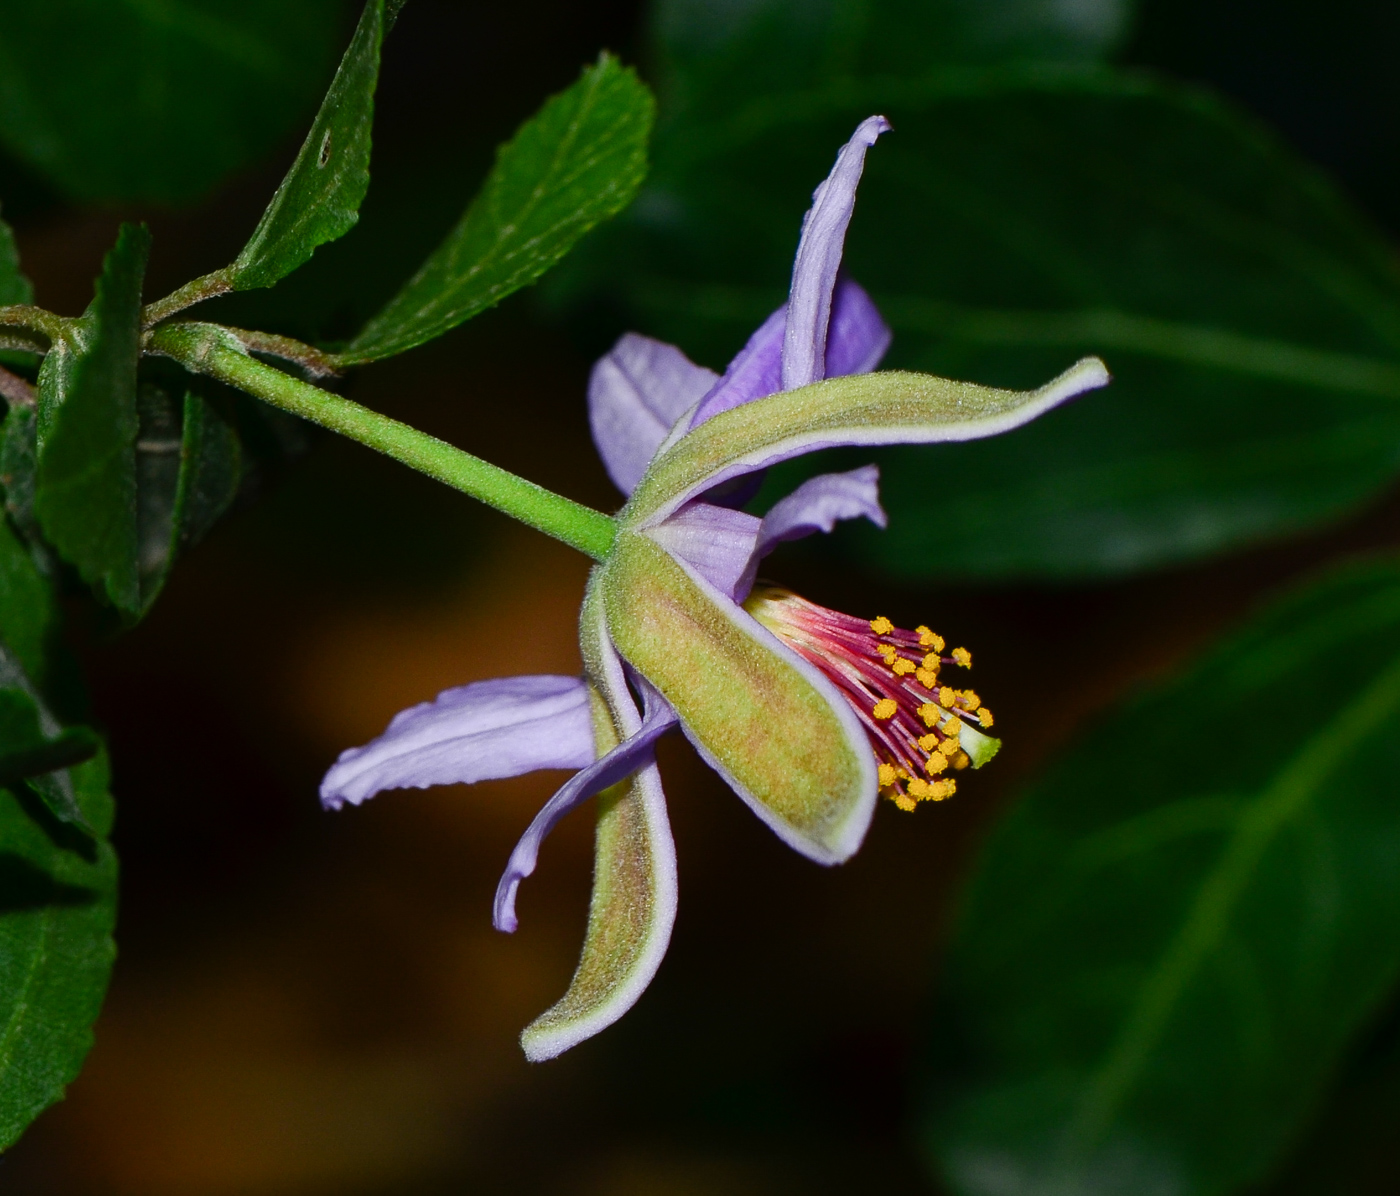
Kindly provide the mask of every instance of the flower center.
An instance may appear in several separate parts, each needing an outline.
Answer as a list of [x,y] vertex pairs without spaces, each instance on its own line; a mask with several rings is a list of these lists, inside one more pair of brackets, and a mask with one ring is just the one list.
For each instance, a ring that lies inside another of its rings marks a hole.
[[993,726],[993,716],[973,690],[955,688],[941,675],[945,666],[971,668],[971,653],[961,647],[944,656],[945,640],[924,625],[911,631],[898,628],[883,616],[869,622],[815,604],[779,587],[758,586],[743,605],[756,620],[825,674],[845,697],[867,731],[877,760],[881,792],[903,810],[913,810],[920,800],[940,801],[954,794],[957,782],[942,773],[965,768],[972,761],[961,740],[974,721],[984,729]]

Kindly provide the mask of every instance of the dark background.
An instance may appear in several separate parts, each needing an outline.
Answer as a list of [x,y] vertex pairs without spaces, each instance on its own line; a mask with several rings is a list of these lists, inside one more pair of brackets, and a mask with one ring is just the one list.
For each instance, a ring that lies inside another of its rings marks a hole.
[[[183,563],[147,622],[119,639],[93,625],[76,636],[114,756],[123,870],[119,961],[87,1070],[0,1164],[0,1188],[24,1196],[187,1196],[476,1192],[731,1194],[930,1191],[908,1131],[906,1085],[926,1044],[925,1002],[950,904],[982,829],[1032,770],[1115,697],[1180,659],[1286,578],[1341,550],[1395,542],[1396,496],[1342,529],[1221,562],[1093,588],[911,589],[775,558],[773,572],[815,601],[909,626],[924,621],[977,653],[977,688],[996,708],[1007,751],[948,803],[907,815],[882,807],[863,852],[843,869],[822,870],[783,848],[675,738],[660,753],[681,861],[681,910],[670,952],[653,986],[623,1022],[554,1063],[528,1066],[514,1037],[565,989],[585,926],[593,828],[584,814],[559,828],[521,899],[522,930],[510,938],[490,929],[490,895],[513,842],[559,779],[547,774],[473,787],[387,793],[360,810],[321,814],[314,786],[339,749],[375,736],[394,712],[451,685],[505,673],[578,671],[574,624],[587,568],[583,558],[363,449],[321,437]],[[504,4],[412,0],[385,49],[372,190],[362,227],[278,291],[210,316],[328,337],[354,327],[437,240],[515,125],[605,46],[635,62],[643,48],[639,4]],[[1384,68],[1400,36],[1393,6],[1344,5],[1321,23],[1318,4],[1198,1],[1147,4],[1125,58],[1215,84],[1281,128],[1391,231],[1400,233],[1400,74]],[[527,293],[417,353],[360,372],[353,397],[585,502],[610,509],[618,500],[589,447],[582,394],[599,335],[541,318]],[[148,298],[231,258],[292,154],[293,140],[278,159],[238,178],[196,211],[81,211],[67,208],[11,163],[0,177],[39,304],[79,312],[120,218],[148,219],[155,235]],[[1360,1051],[1322,1136],[1396,1122],[1395,1095],[1367,1087],[1370,1061],[1393,1047],[1384,1024]],[[1358,1144],[1353,1176],[1310,1177],[1304,1143],[1278,1190],[1388,1192],[1400,1187],[1400,1159]]]

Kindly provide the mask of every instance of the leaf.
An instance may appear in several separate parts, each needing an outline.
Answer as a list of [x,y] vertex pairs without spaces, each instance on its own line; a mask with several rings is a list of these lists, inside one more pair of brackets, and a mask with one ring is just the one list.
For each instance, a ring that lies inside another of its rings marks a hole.
[[242,449],[236,433],[208,400],[188,389],[178,405],[167,388],[149,381],[140,385],[140,433],[136,446],[138,552],[142,609],[148,610],[162,588],[179,553],[198,542],[235,499],[242,477]]
[[42,687],[47,679],[47,647],[57,628],[57,613],[55,601],[49,586],[39,571],[32,556],[6,519],[0,518],[0,640],[10,649],[25,672]]
[[[1022,387],[1089,352],[1104,357],[1116,383],[1012,435],[979,444],[878,453],[890,532],[853,529],[839,538],[847,554],[902,575],[1103,575],[1148,568],[1311,527],[1352,509],[1391,482],[1400,459],[1400,279],[1392,248],[1311,168],[1221,102],[1146,78],[1102,71],[1015,68],[820,93],[738,124],[658,145],[656,171],[613,255],[619,293],[643,330],[678,342],[700,361],[719,366],[785,295],[802,211],[857,119],[883,110],[896,126],[870,153],[846,249],[849,272],[870,290],[895,331],[888,365],[1003,386]],[[808,461],[773,480],[789,486],[808,473],[873,459],[865,454]]]
[[1331,1196],[1372,1196],[1394,1188],[1396,1156],[1395,1126],[1400,1120],[1400,1010],[1392,996],[1391,1007],[1376,1026],[1362,1038],[1338,1076],[1323,1110],[1275,1172],[1275,1181],[1261,1189],[1266,1196],[1307,1196],[1322,1191]]
[[1133,0],[1104,0],[1094,4],[1046,3],[1036,0],[858,0],[735,0],[719,5],[710,0],[660,0],[654,5],[653,36],[661,63],[666,120],[704,125],[753,109],[764,102],[791,103],[794,93],[851,84],[859,78],[921,78],[940,66],[1027,60],[1068,61],[1101,59],[1122,40],[1136,6]]
[[[8,785],[58,771],[92,758],[98,752],[99,742],[87,728],[73,728],[46,735],[41,728],[39,710],[35,699],[24,691],[0,687],[0,785]],[[65,821],[78,822],[82,815],[69,794],[67,803],[60,798],[60,809],[52,811]]]
[[0,305],[25,304],[31,303],[33,299],[32,285],[21,271],[18,251],[11,228],[6,222],[0,219]]
[[373,105],[385,25],[384,0],[367,0],[362,16],[305,142],[246,246],[228,269],[228,282],[237,290],[271,286],[309,260],[318,246],[343,236],[358,221],[358,209],[368,189]]
[[1400,765],[1400,559],[1348,566],[1274,604],[1183,675],[1162,683],[1102,725],[1036,783],[990,839],[978,864],[945,966],[935,1035],[949,1060],[930,1077],[925,1142],[957,1193],[1056,1192],[1059,1196],[1224,1193],[1263,1177],[1315,1105],[1353,1036],[1374,1016],[1400,976],[1400,827],[1393,796]]
[[534,281],[558,262],[585,233],[629,204],[646,172],[646,149],[655,113],[650,93],[633,72],[605,53],[571,88],[551,98],[498,152],[496,162],[482,189],[453,230],[396,297],[366,325],[338,360],[344,363],[366,362],[399,353],[435,338]]
[[93,834],[74,792],[72,778],[66,769],[93,757],[101,745],[93,733],[86,727],[63,728],[43,702],[32,681],[8,646],[0,643],[0,787],[22,781],[37,795],[55,818]]
[[107,254],[92,304],[67,338],[51,347],[39,376],[39,452],[35,509],[45,534],[59,554],[75,566],[82,577],[121,610],[135,614],[140,608],[137,550],[135,444],[137,432],[136,375],[139,354],[141,284],[150,241],[145,226],[123,225],[115,247]]
[[164,0],[160,3],[111,3],[107,0],[46,0],[42,3],[0,5],[0,139],[5,148],[75,201],[185,203],[200,197],[230,173],[255,161],[282,141],[314,103],[331,64],[342,15],[341,0]]
[[58,821],[20,785],[0,789],[0,1002],[0,1150],[11,1145],[42,1110],[63,1096],[65,1086],[76,1076],[92,1042],[92,1025],[101,1007],[115,953],[112,937],[116,903],[116,858],[105,837],[113,819],[105,756],[71,769],[73,791],[85,817],[102,837],[93,840]]
[[10,406],[0,427],[0,484],[4,489],[6,511],[25,536],[37,535],[37,526],[33,511],[37,449],[36,422],[36,409],[15,404]]

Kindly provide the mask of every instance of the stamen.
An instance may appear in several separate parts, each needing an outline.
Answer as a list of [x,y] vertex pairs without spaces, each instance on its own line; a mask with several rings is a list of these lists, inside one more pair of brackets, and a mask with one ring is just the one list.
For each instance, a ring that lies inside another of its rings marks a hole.
[[898,628],[884,615],[868,622],[818,606],[780,588],[759,586],[744,605],[757,620],[825,674],[848,701],[867,732],[878,764],[879,790],[902,810],[913,810],[919,801],[942,801],[956,792],[956,781],[938,774],[967,767],[972,761],[960,744],[965,718],[986,728],[992,718],[975,692],[937,685],[940,667],[947,665],[971,666],[971,655],[965,648],[955,648],[950,656],[942,656],[946,641],[923,624],[911,632]]

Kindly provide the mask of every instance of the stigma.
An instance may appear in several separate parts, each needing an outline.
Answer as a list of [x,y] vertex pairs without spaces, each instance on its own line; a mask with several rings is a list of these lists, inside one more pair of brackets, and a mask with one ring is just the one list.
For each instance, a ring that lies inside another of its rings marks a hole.
[[880,791],[902,810],[912,811],[920,801],[942,801],[956,792],[956,781],[946,773],[965,769],[972,761],[962,741],[966,733],[986,742],[973,728],[991,728],[994,717],[971,688],[959,688],[950,672],[971,667],[971,653],[960,647],[947,651],[944,638],[923,625],[911,631],[899,628],[884,616],[868,621],[816,605],[787,590],[771,586],[757,586],[743,606],[761,624],[831,680],[859,718],[868,735],[877,762]]

